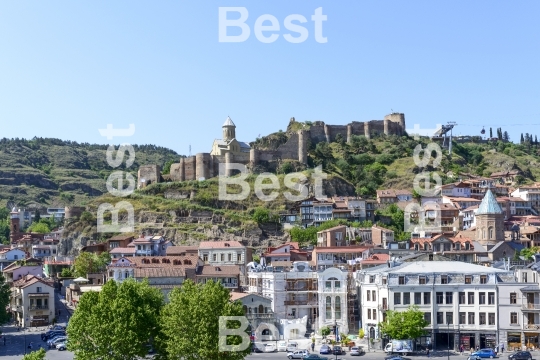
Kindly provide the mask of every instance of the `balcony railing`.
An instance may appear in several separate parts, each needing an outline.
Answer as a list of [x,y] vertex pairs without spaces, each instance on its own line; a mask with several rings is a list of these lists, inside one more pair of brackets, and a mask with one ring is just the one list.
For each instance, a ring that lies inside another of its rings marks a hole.
[[378,306],[379,310],[384,311],[388,310],[388,306],[387,304],[383,304]]
[[276,316],[272,313],[250,313],[245,315],[248,320],[259,319],[271,319],[275,317]]
[[285,289],[287,291],[317,291],[319,287],[315,286],[286,286]]
[[21,305],[11,305],[11,310],[17,312],[22,312],[23,308]]
[[316,305],[318,301],[314,300],[285,300],[284,303],[286,305]]
[[526,303],[528,304],[523,304],[522,307],[523,310],[540,310],[540,303]]
[[540,324],[525,324],[524,327],[527,330],[536,330],[540,329]]
[[39,305],[37,306],[29,306],[29,310],[48,310],[49,308],[49,306],[47,305]]
[[222,283],[222,285],[226,288],[234,288],[238,287],[238,283]]

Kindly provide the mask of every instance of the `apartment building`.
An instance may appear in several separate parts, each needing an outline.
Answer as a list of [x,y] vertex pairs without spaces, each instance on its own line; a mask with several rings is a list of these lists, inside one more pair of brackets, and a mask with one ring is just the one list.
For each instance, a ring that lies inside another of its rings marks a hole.
[[12,284],[11,289],[11,293],[10,308],[15,321],[25,327],[45,326],[51,324],[56,313],[55,309],[54,290],[53,282],[44,279],[34,275],[26,275]]
[[532,210],[533,215],[539,215],[540,207],[540,183],[536,183],[532,185],[526,185],[520,186],[510,193],[512,197],[518,197],[529,202]]
[[377,204],[390,204],[400,202],[405,202],[413,200],[412,191],[406,190],[384,189],[386,190],[377,190]]
[[[361,319],[364,330],[371,337],[380,337],[378,323],[386,319],[386,311],[391,310],[402,311],[414,304],[424,313],[424,318],[428,322],[427,335],[419,339],[420,345],[443,349],[448,347],[457,350],[461,344],[466,348],[477,348],[494,347],[508,338],[508,333],[519,307],[501,298],[501,294],[514,293],[519,287],[513,272],[455,261],[418,261],[401,263],[392,262],[386,265],[355,272],[361,300]],[[504,311],[500,311],[500,304],[505,304]]]

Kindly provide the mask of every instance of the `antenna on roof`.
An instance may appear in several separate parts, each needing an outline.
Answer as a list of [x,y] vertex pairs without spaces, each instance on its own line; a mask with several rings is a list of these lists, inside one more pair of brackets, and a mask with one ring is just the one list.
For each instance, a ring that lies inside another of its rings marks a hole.
[[191,145],[189,145],[189,155],[191,158]]

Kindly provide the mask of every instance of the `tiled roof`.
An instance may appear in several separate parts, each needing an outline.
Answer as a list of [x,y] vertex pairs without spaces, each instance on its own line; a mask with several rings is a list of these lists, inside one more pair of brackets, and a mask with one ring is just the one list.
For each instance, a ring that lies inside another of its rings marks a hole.
[[[132,268],[175,268],[179,267],[194,268],[196,267],[199,261],[198,255],[194,254],[186,254],[186,256],[169,256],[171,257],[163,256],[140,256],[125,258],[130,263]],[[123,266],[117,265],[118,261],[108,267],[117,268]]]
[[182,267],[169,268],[165,267],[152,268],[143,268],[134,268],[134,277],[139,278],[146,278],[167,277],[185,277],[185,269]]
[[229,118],[229,115],[222,126],[235,126],[235,125],[230,117]]
[[235,292],[231,292],[230,295],[231,302],[232,301],[238,300],[247,296],[252,295],[252,294],[247,293]]
[[242,248],[245,246],[240,243],[241,242],[235,241],[203,241],[199,243],[199,249],[218,248]]
[[52,287],[53,287],[53,283],[46,280],[42,278],[40,278],[34,275],[27,275],[21,279],[15,282],[14,282],[13,286],[15,287],[24,288],[38,282],[42,283],[47,286]]
[[215,276],[220,275],[227,276],[236,276],[240,274],[239,266],[235,265],[223,265],[217,266],[209,265],[205,265],[200,267],[197,272],[197,276]]
[[484,197],[480,205],[476,214],[476,215],[489,214],[502,214],[502,210],[495,197],[489,188],[486,192]]
[[180,254],[192,252],[197,253],[199,247],[195,246],[168,246],[166,250],[166,254],[169,255],[180,255]]
[[109,251],[110,254],[134,254],[136,251],[135,247],[116,247]]
[[330,247],[316,247],[313,252],[322,253],[351,253],[362,252],[369,249],[367,248],[369,247],[359,246],[334,246]]

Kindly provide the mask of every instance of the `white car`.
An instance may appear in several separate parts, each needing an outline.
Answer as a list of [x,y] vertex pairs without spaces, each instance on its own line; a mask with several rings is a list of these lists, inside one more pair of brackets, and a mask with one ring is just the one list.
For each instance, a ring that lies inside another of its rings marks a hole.
[[298,343],[296,342],[289,342],[287,346],[286,352],[293,352],[298,350]]
[[66,350],[67,346],[66,348],[66,344],[67,343],[63,342],[58,344],[57,343],[56,348],[58,351],[62,351]]
[[350,356],[359,356],[363,354],[364,352],[363,348],[358,346],[353,346],[355,347],[352,347],[349,353]]
[[287,351],[287,342],[285,341],[279,341],[277,346],[277,350],[280,352],[284,352]]
[[265,354],[267,352],[276,352],[277,350],[276,346],[273,344],[265,344],[264,349]]
[[289,352],[287,355],[288,359],[303,359],[309,355],[310,355],[309,351],[305,349],[301,349],[303,350],[298,350],[293,352]]

